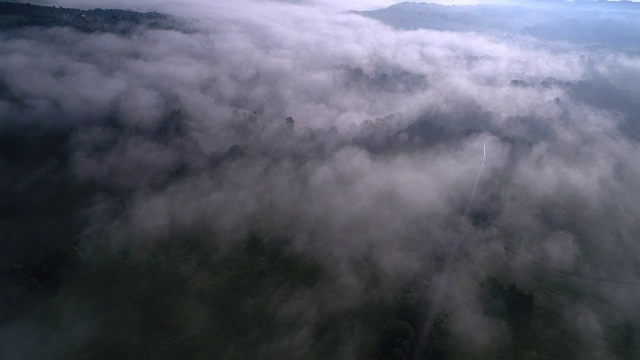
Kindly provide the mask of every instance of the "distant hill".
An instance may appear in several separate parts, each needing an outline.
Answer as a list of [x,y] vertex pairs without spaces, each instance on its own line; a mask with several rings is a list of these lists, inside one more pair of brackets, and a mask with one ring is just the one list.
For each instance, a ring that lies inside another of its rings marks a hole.
[[19,3],[7,2],[0,2],[0,30],[14,29],[28,27],[70,27],[85,32],[108,32],[127,33],[138,27],[143,27],[157,29],[174,29],[179,30],[184,28],[177,19],[165,14],[154,12],[148,12],[144,13],[126,10],[104,9],[84,10]]
[[541,40],[566,42],[585,45],[591,48],[612,49],[637,53],[640,49],[640,24],[637,20],[640,15],[640,4],[631,2],[557,1],[529,1],[511,5],[462,5],[450,6],[422,3],[400,3],[387,8],[373,11],[351,12],[381,21],[394,27],[407,30],[424,29],[459,32],[473,32],[487,34],[497,34],[506,33],[530,36]]

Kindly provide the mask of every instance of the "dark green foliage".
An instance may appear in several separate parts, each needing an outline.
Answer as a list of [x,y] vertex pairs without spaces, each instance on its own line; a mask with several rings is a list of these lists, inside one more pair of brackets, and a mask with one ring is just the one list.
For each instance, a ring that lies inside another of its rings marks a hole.
[[446,316],[441,316],[436,319],[429,335],[427,346],[424,359],[433,360],[444,360],[450,358],[449,354],[451,351],[451,345],[450,332],[448,324],[448,320]]
[[28,4],[5,2],[0,2],[0,29],[11,29],[31,26],[50,27],[54,26],[63,27],[71,27],[84,32],[107,32],[130,33],[135,27],[142,26],[157,29],[180,29],[181,25],[174,19],[167,15],[153,12],[145,13],[123,10],[98,9],[92,10],[83,10],[57,7],[41,6]]
[[392,306],[387,316],[394,316],[381,326],[378,341],[378,359],[409,359],[414,348],[420,328],[420,322],[422,317],[421,304],[419,297],[410,290],[405,290]]
[[[420,332],[427,314],[423,310],[424,306],[419,296],[411,290],[407,289],[402,293],[389,311],[387,316],[394,316],[382,325],[378,339],[377,350],[377,359],[410,359],[416,346],[417,338]],[[447,359],[451,344],[448,325],[446,317],[440,316],[436,320],[430,333],[424,357],[426,359]]]
[[421,327],[424,314],[422,300],[418,294],[411,289],[405,289],[400,296],[394,306],[395,317],[400,320],[409,323],[417,331],[420,325]]
[[482,286],[483,291],[482,300],[484,310],[487,315],[504,320],[515,330],[525,330],[529,325],[533,316],[534,306],[534,298],[532,293],[527,293],[519,289],[513,284],[506,285],[502,284],[495,278],[489,278]]
[[380,91],[398,93],[413,91],[419,89],[424,89],[427,85],[427,81],[426,76],[398,69],[390,74],[383,72],[374,73],[370,75],[365,73],[363,69],[358,67],[354,68],[347,66],[342,66],[341,69],[343,72],[345,82],[347,87],[360,89],[370,91]]
[[480,228],[487,228],[493,225],[496,219],[498,214],[495,213],[483,208],[484,209],[475,209],[470,212],[468,216],[474,226]]
[[286,126],[289,128],[293,128],[295,126],[295,122],[293,118],[291,117],[287,117],[285,120]]
[[0,323],[11,321],[32,310],[37,306],[46,301],[63,285],[65,280],[71,277],[81,264],[83,255],[78,246],[74,242],[68,241],[59,244],[58,248],[45,258],[37,263],[12,263],[4,274],[5,286],[0,301],[3,311],[0,311]]
[[549,296],[553,298],[558,295],[549,295],[550,288],[538,289],[548,301],[538,303],[533,293],[524,291],[513,284],[491,277],[481,283],[479,300],[485,314],[490,317],[504,322],[507,326],[508,336],[497,341],[489,352],[479,357],[489,359],[518,359],[522,358],[539,359],[580,359],[579,354],[584,348],[574,329],[570,327],[563,313],[565,309],[561,303],[549,302]]
[[172,110],[169,114],[161,119],[156,128],[154,134],[157,141],[165,144],[175,140],[184,138],[187,134],[188,127],[187,126],[188,112],[178,108]]
[[640,333],[637,328],[637,324],[635,325],[630,321],[624,321],[623,323],[612,326],[606,330],[606,335],[608,343],[610,349],[617,359],[638,359],[640,356],[640,349],[636,345],[640,337]]
[[57,301],[85,304],[96,328],[83,342],[76,344],[67,354],[68,358],[83,359],[135,359],[188,358],[199,359],[222,358],[278,358],[277,354],[266,350],[265,346],[277,342],[296,326],[296,320],[277,314],[282,302],[297,291],[314,286],[321,274],[318,266],[305,257],[288,255],[277,242],[252,237],[244,244],[223,252],[197,240],[173,240],[159,243],[143,256],[131,250],[109,255],[102,251],[93,257],[84,272],[76,282],[65,289]]
[[[323,315],[314,332],[311,354],[313,359],[327,359],[336,358],[337,349],[349,348],[352,359],[410,359],[416,344],[417,337],[424,320],[424,306],[419,295],[411,289],[405,289],[398,294],[393,301],[385,301],[373,298],[369,301],[356,307],[344,309]],[[445,322],[439,319],[432,333],[427,351],[430,356],[437,354],[434,359],[444,359],[449,346],[448,335],[448,329]]]
[[398,360],[409,359],[411,355],[412,347],[415,337],[414,330],[409,323],[395,319],[389,321],[383,325],[380,337],[379,345],[380,359],[385,360]]
[[5,125],[0,130],[0,174],[0,232],[2,236],[0,243],[0,281],[7,286],[6,296],[0,296],[0,322],[16,318],[31,310],[54,293],[74,266],[77,256],[75,250],[71,250],[75,245],[74,240],[81,230],[82,222],[76,215],[76,210],[85,203],[91,191],[89,187],[76,183],[68,171],[70,160],[67,145],[73,130],[61,127],[54,129],[27,124]]

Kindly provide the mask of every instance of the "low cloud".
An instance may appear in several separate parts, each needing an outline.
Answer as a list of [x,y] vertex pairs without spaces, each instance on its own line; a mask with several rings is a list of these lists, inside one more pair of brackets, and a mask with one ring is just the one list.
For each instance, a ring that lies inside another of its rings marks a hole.
[[[21,267],[48,258],[57,243],[74,236],[84,248],[140,248],[174,237],[208,234],[222,247],[232,247],[257,230],[287,239],[287,251],[311,257],[332,275],[321,294],[311,292],[275,308],[282,313],[295,313],[313,323],[329,309],[357,307],[372,298],[389,298],[407,284],[419,284],[427,304],[452,244],[461,243],[447,288],[448,305],[442,310],[451,315],[451,329],[472,348],[484,349],[508,332],[509,322],[489,316],[478,299],[479,283],[497,274],[545,300],[554,295],[542,278],[603,299],[579,305],[563,294],[548,301],[567,305],[566,320],[586,339],[597,338],[604,355],[609,314],[620,308],[630,318],[637,317],[637,218],[638,143],[624,128],[638,116],[627,104],[584,100],[608,96],[601,77],[613,88],[634,91],[623,75],[637,76],[638,57],[610,52],[591,53],[578,46],[559,47],[529,37],[488,35],[427,30],[401,31],[355,14],[336,13],[333,2],[240,2],[137,3],[133,5],[105,2],[93,6],[163,11],[186,21],[190,31],[139,29],[129,34],[84,33],[68,28],[31,28],[0,32],[0,111],[2,192],[10,200],[0,226],[10,239],[1,260]],[[311,330],[306,329],[283,340],[283,348],[308,345]],[[482,159],[484,144],[487,158],[470,211],[465,211]],[[3,342],[21,330],[9,323],[2,332]],[[30,225],[52,230],[46,242]],[[344,358],[354,356],[344,347]],[[32,256],[34,246],[42,255]]]

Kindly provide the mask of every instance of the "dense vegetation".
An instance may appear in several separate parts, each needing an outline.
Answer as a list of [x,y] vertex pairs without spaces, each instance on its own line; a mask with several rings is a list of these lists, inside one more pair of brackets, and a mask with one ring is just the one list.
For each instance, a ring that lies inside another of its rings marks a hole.
[[123,10],[104,9],[84,10],[68,8],[43,6],[29,4],[6,2],[0,2],[0,29],[11,29],[36,26],[41,27],[69,27],[86,32],[110,32],[127,33],[140,26],[158,29],[177,29],[181,27],[177,20],[167,15],[154,12],[145,13]]

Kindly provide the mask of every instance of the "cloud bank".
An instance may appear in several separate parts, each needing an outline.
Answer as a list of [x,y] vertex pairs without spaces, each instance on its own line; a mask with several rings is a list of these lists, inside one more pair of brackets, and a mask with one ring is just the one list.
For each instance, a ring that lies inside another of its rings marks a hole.
[[[113,253],[129,247],[140,257],[146,257],[155,243],[206,234],[217,247],[229,250],[256,231],[284,240],[286,253],[309,257],[328,274],[317,286],[271,305],[270,312],[303,318],[289,333],[261,349],[260,355],[291,354],[302,358],[312,343],[312,329],[329,313],[360,307],[372,299],[390,299],[408,285],[415,286],[428,311],[452,244],[460,243],[448,281],[442,310],[461,352],[492,351],[519,334],[508,322],[488,311],[482,293],[487,278],[495,277],[535,294],[536,306],[557,311],[552,320],[562,323],[580,358],[612,356],[611,332],[638,318],[638,198],[639,160],[636,89],[629,79],[637,77],[640,59],[634,55],[547,42],[524,36],[426,30],[402,31],[354,14],[336,13],[335,8],[295,2],[194,2],[91,3],[92,7],[121,7],[165,12],[185,20],[192,31],[140,29],[130,34],[84,33],[68,28],[27,28],[0,33],[0,117],[2,191],[3,281],[18,292],[28,270],[36,273],[66,240],[74,239],[86,255],[97,248]],[[18,295],[3,301],[18,313],[2,317],[0,343],[6,358],[43,357],[68,351],[68,343],[99,330],[100,315],[81,316],[83,306],[64,310],[73,325],[47,340],[27,304],[20,304]],[[332,357],[357,359],[356,338],[341,343]],[[472,206],[464,212],[483,158],[483,143],[487,145],[485,163]],[[546,335],[535,332],[545,315],[535,314],[532,336],[543,341]],[[43,353],[33,353],[30,344],[39,344]]]

